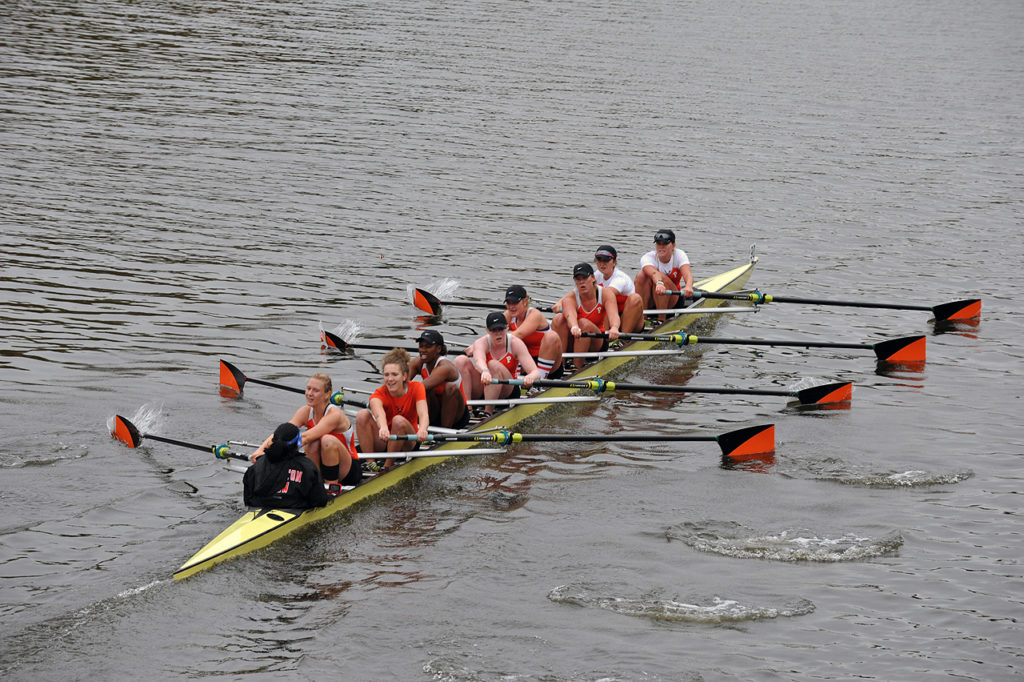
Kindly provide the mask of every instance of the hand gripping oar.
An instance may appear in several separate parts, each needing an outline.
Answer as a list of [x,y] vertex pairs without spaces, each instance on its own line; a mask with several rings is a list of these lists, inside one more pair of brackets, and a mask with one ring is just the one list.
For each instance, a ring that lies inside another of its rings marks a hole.
[[[936,322],[968,319],[980,317],[982,299],[965,299],[933,306],[890,303],[881,302],[850,301],[808,298],[777,296],[756,291],[751,293],[730,293],[708,292],[696,290],[693,298],[721,299],[751,302],[756,305],[772,303],[791,303],[883,309],[930,311],[935,315]],[[667,294],[680,294],[681,292],[671,292]]]
[[[659,435],[597,434],[584,435],[568,434],[534,434],[514,433],[504,430],[487,433],[443,434],[429,434],[427,440],[440,442],[449,441],[463,441],[490,442],[501,445],[512,443],[538,441],[604,442],[617,441],[691,441],[718,442],[724,456],[743,456],[762,453],[773,452],[775,448],[774,435],[774,425],[768,424],[736,430],[715,436],[673,435]],[[390,440],[418,440],[415,434],[407,435],[392,435]]]
[[[619,338],[630,340],[643,340],[677,344],[681,346],[700,343],[717,344],[772,346],[787,346],[813,348],[868,349],[874,351],[878,361],[897,364],[901,363],[918,364],[925,362],[926,350],[926,337],[922,335],[892,339],[872,344],[839,343],[811,341],[797,341],[700,337],[688,334],[652,334],[622,333]],[[609,334],[602,332],[584,332],[582,336],[596,338],[606,338]]]
[[215,445],[202,445],[151,434],[142,434],[137,427],[124,417],[116,415],[114,419],[114,426],[111,435],[131,448],[138,448],[144,438],[179,446],[212,453],[219,459],[238,459],[249,462],[248,456],[232,452],[227,444]]
[[[829,404],[852,400],[852,382],[841,382],[820,385],[801,390],[749,389],[737,389],[721,387],[694,387],[683,385],[669,385],[613,382],[602,379],[564,380],[539,379],[533,382],[534,386],[590,389],[597,393],[619,390],[628,390],[660,392],[752,395],[796,397],[803,404]],[[523,385],[523,379],[491,379],[496,384]]]
[[[305,389],[285,385],[263,380],[248,377],[238,368],[229,362],[220,359],[220,386],[241,397],[246,381],[296,393],[305,394]],[[346,404],[361,407],[367,407],[367,402],[358,400],[346,399],[344,389],[332,393],[329,400],[334,404],[339,406]]]
[[[484,303],[468,301],[442,301],[429,292],[418,288],[414,290],[413,299],[413,303],[417,308],[434,316],[440,315],[444,306],[465,307],[503,310],[507,309],[504,303]],[[537,307],[539,311],[548,313],[552,312],[552,307]]]

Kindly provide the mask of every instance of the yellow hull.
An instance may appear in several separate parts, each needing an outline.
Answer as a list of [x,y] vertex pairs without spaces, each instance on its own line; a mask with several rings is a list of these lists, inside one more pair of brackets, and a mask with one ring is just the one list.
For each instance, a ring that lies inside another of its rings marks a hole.
[[[296,512],[287,510],[267,509],[247,512],[182,565],[174,574],[174,579],[183,579],[228,559],[265,547],[287,534],[353,506],[368,498],[449,458],[441,454],[436,457],[425,457],[414,459],[386,473],[368,480],[350,491],[330,499],[325,507]],[[746,284],[756,264],[756,258],[749,263],[696,283],[695,288],[711,292],[739,290]],[[476,426],[473,431],[508,429],[548,408],[551,404],[536,403],[517,405]],[[586,369],[587,376],[606,377],[633,360],[634,356],[605,357]],[[668,333],[684,330],[703,316],[697,315],[681,315],[658,328],[657,333]],[[554,388],[543,392],[546,397],[570,396],[579,389]],[[658,342],[640,341],[629,345],[630,350],[647,350],[658,346]],[[473,446],[465,443],[447,443],[436,448],[440,452]],[[702,299],[694,308],[710,308],[723,304],[720,300]]]

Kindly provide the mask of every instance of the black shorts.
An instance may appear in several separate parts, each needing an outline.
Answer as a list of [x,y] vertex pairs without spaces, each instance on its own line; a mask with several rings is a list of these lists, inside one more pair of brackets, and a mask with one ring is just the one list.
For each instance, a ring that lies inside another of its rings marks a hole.
[[452,428],[460,430],[464,429],[468,424],[470,420],[471,415],[471,411],[468,405],[466,405],[462,415],[452,426]]
[[357,485],[362,481],[363,477],[362,460],[357,460],[353,459],[348,473],[341,482],[341,486],[353,486]]

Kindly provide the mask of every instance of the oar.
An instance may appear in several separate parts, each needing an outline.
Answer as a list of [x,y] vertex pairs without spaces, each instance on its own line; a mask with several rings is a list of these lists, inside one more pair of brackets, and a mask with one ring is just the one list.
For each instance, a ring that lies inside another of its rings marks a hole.
[[[439,450],[417,450],[393,452],[367,453],[359,453],[360,460],[377,459],[396,459],[433,457],[472,456],[503,454],[507,451],[503,448],[469,448],[465,449]],[[411,440],[417,440],[416,434],[412,434]]]
[[[597,393],[619,390],[628,390],[660,392],[724,394],[796,397],[802,404],[829,404],[852,400],[852,382],[842,382],[819,385],[805,389],[793,391],[769,389],[737,389],[721,387],[695,387],[683,385],[670,385],[614,382],[601,379],[573,380],[560,380],[540,379],[533,382],[534,386],[590,389]],[[523,385],[523,379],[492,379],[492,383]]]
[[[440,314],[444,306],[465,307],[505,310],[506,306],[502,303],[485,303],[466,301],[442,301],[428,291],[422,289],[416,288],[413,297],[413,304],[419,309],[430,314],[435,316]],[[549,313],[552,311],[551,307],[539,307],[538,310]]]
[[238,459],[249,462],[248,456],[232,452],[228,445],[202,445],[151,434],[143,434],[131,421],[119,415],[115,415],[112,436],[133,449],[138,447],[144,438],[179,446],[212,453],[219,459]]
[[[620,334],[619,338],[631,340],[643,340],[677,344],[681,346],[699,343],[768,346],[787,346],[813,348],[864,349],[873,350],[879,361],[890,363],[924,363],[926,353],[926,337],[922,335],[892,339],[872,344],[842,343],[810,341],[797,341],[703,337],[687,334],[633,334]],[[607,332],[583,332],[583,336],[595,338],[607,338]]]
[[[243,393],[245,383],[249,382],[296,393],[305,394],[305,389],[298,388],[264,380],[248,377],[238,368],[228,361],[220,360],[220,385],[234,392],[239,396]],[[345,398],[344,389],[333,392],[330,398],[332,403],[339,406],[345,404],[366,408],[367,402]]]
[[328,348],[333,348],[341,351],[345,351],[349,349],[356,349],[379,350],[389,351],[395,348],[402,348],[408,352],[413,353],[418,353],[418,347],[405,347],[395,344],[349,343],[336,334],[325,330],[323,332],[323,341]]
[[[776,296],[757,291],[745,294],[710,292],[695,290],[694,298],[718,299],[747,301],[757,305],[775,302],[883,309],[930,311],[935,315],[935,321],[961,320],[980,317],[982,299],[965,299],[933,306],[904,304],[881,302],[852,301]],[[678,294],[682,292],[666,292],[670,294]]]
[[[428,435],[428,440],[440,442],[455,441],[491,442],[501,445],[510,443],[548,441],[592,442],[627,441],[709,441],[718,442],[724,456],[741,456],[774,451],[774,425],[768,424],[736,430],[715,436],[619,434],[534,434],[514,433],[504,430],[488,433],[473,433],[446,435],[438,434]],[[407,435],[392,435],[390,440],[418,440],[415,434]]]

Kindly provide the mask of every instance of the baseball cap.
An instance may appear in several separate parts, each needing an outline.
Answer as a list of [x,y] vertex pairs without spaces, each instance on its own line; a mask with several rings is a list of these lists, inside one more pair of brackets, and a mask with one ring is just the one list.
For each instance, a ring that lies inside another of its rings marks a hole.
[[429,329],[423,331],[416,341],[419,343],[423,343],[432,346],[444,345],[444,340],[442,335],[438,331]]
[[595,257],[609,257],[613,259],[617,259],[617,253],[614,247],[607,245],[602,245],[598,247],[595,253]]
[[657,242],[662,241],[666,242],[675,243],[675,236],[673,231],[668,229],[662,229],[657,231],[654,237],[654,241]]
[[582,276],[592,276],[594,273],[593,267],[588,263],[582,262],[575,265],[573,269],[573,277]]
[[505,302],[519,302],[527,297],[527,293],[524,287],[520,285],[512,285],[507,288],[505,294]]
[[489,332],[507,328],[507,322],[503,313],[496,311],[488,314],[486,320],[486,326]]

